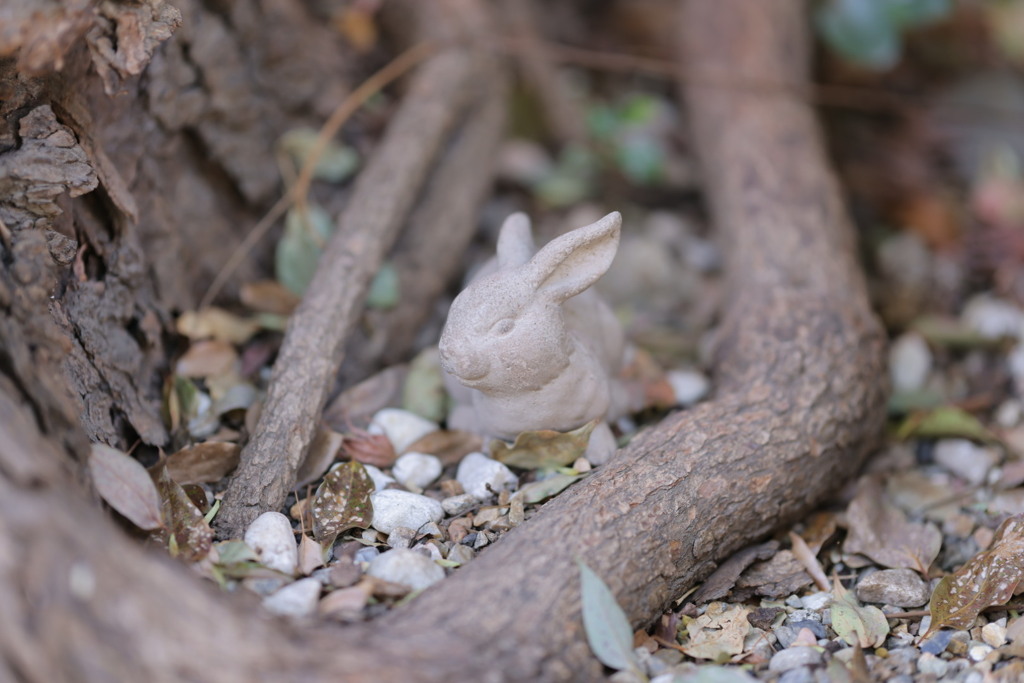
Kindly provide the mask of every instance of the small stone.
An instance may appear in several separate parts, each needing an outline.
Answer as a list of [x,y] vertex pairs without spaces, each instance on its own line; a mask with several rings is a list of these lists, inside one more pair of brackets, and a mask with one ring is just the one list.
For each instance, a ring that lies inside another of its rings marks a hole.
[[990,645],[979,643],[971,645],[968,650],[968,658],[975,662],[980,662],[984,660],[993,649]]
[[919,333],[909,332],[903,334],[892,343],[889,352],[889,368],[893,389],[897,392],[910,392],[917,391],[923,388],[931,371],[933,361],[931,352],[926,341]]
[[791,647],[798,635],[799,629],[783,624],[772,629],[773,632],[780,646],[785,649]]
[[416,530],[402,526],[398,526],[392,530],[388,536],[387,542],[388,546],[394,549],[405,548],[409,548],[416,535]]
[[785,672],[778,679],[777,683],[816,683],[815,677],[811,670],[807,667],[798,667]]
[[467,493],[473,496],[479,501],[489,500],[493,494],[505,490],[514,490],[519,480],[504,464],[490,458],[478,451],[465,456],[460,463],[457,472],[456,479],[460,482]]
[[278,512],[267,512],[262,514],[253,521],[245,532],[244,541],[257,555],[261,563],[271,569],[291,575],[295,573],[298,560],[298,548],[290,521],[286,516]]
[[923,605],[929,600],[930,596],[928,586],[914,571],[907,569],[887,569],[874,572],[861,578],[857,585],[856,590],[857,597],[863,602],[888,604],[900,607],[915,607]]
[[371,546],[361,548],[354,553],[353,562],[357,563],[370,563],[381,554],[379,548]]
[[405,486],[422,490],[426,488],[440,477],[443,467],[440,459],[433,455],[416,452],[409,452],[398,457],[392,468],[392,474],[397,481]]
[[584,457],[580,457],[575,460],[572,465],[572,469],[579,473],[591,471],[593,465]]
[[447,559],[451,561],[459,563],[460,565],[465,564],[475,558],[476,554],[472,548],[462,544],[457,544],[449,551]]
[[372,434],[383,434],[387,436],[397,454],[401,454],[411,445],[424,436],[440,429],[438,424],[405,410],[394,408],[384,408],[376,413],[372,419],[367,431]]
[[791,612],[786,618],[785,623],[792,626],[795,622],[799,622],[809,620],[814,620],[820,623],[821,621],[821,615],[814,611],[806,609],[798,609]]
[[797,608],[801,608],[804,606],[802,601],[800,597],[796,595],[789,595],[785,600],[785,604],[790,607]]
[[677,405],[685,407],[692,406],[706,396],[710,388],[710,382],[704,374],[694,370],[673,370],[666,373],[666,378],[673,391]]
[[434,522],[429,522],[421,526],[417,533],[422,536],[428,536],[434,538],[442,538],[444,534],[438,524]]
[[1006,643],[1006,627],[994,622],[985,625],[982,629],[982,640],[988,645],[994,648],[1000,647]]
[[472,546],[474,550],[479,550],[493,541],[493,536],[486,531],[481,531],[476,534],[476,536]]
[[971,299],[964,308],[961,317],[968,326],[982,336],[991,339],[997,339],[1002,337],[1019,336],[1024,318],[1021,311],[1014,304],[986,295],[980,295]]
[[938,677],[944,676],[948,668],[948,663],[944,660],[929,652],[922,652],[917,661],[917,665],[919,673],[926,674],[932,674]]
[[794,647],[779,651],[772,658],[769,664],[769,670],[776,673],[781,673],[795,669],[799,667],[819,665],[823,662],[823,657],[822,653],[811,647]]
[[967,654],[969,643],[969,634],[964,631],[952,631],[947,648],[952,655],[962,656]]
[[381,491],[386,489],[389,484],[396,483],[396,480],[392,477],[386,474],[378,468],[372,465],[364,464],[364,467],[374,484],[376,491]]
[[440,549],[435,542],[429,542],[418,545],[412,550],[428,557],[434,561],[443,560],[444,556]]
[[831,605],[833,599],[831,593],[826,591],[822,591],[800,598],[801,605],[807,610],[818,611],[822,610]]
[[323,584],[317,578],[304,578],[287,585],[263,600],[264,607],[273,614],[290,617],[305,617],[315,612]]
[[367,572],[371,576],[387,581],[404,585],[414,590],[423,589],[443,579],[445,575],[444,570],[431,559],[416,551],[405,549],[397,549],[382,554],[371,562]]
[[389,489],[372,494],[371,499],[373,511],[372,527],[388,535],[397,527],[403,526],[416,530],[429,522],[440,522],[444,513],[439,502],[422,495],[395,489]]
[[943,439],[936,442],[933,452],[935,461],[947,470],[972,484],[977,485],[984,483],[990,470],[998,464],[1000,457],[997,451],[990,448],[979,446],[966,439]]
[[999,405],[995,413],[994,418],[997,424],[1002,427],[1008,429],[1015,427],[1019,424],[1024,413],[1024,407],[1020,401],[1016,399],[1008,399]]
[[470,510],[478,504],[477,500],[473,495],[466,493],[446,498],[441,501],[442,508],[446,515],[452,517],[456,517]]
[[787,626],[794,629],[799,633],[800,630],[805,628],[811,631],[815,638],[818,639],[826,638],[827,636],[825,629],[820,620],[807,619],[807,620],[796,621],[787,623]]

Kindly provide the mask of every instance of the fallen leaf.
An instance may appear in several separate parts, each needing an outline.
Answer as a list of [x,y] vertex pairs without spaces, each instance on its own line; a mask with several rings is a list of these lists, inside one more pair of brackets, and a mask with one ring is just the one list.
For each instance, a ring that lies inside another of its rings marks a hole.
[[326,407],[322,420],[333,429],[343,433],[355,427],[364,427],[368,425],[373,415],[384,407],[396,407],[400,404],[408,366],[401,364],[386,368],[343,392]]
[[194,504],[179,484],[172,479],[163,461],[156,464],[150,474],[162,499],[162,512],[167,526],[155,534],[167,544],[173,556],[180,556],[188,562],[199,561],[209,553],[213,540],[213,530],[205,520],[202,512]]
[[595,419],[579,428],[568,432],[559,432],[552,430],[543,430],[520,433],[511,447],[499,439],[492,440],[490,447],[492,457],[506,465],[523,469],[550,469],[568,466],[585,453],[592,432],[600,421]]
[[440,422],[448,415],[448,396],[445,389],[439,354],[436,346],[424,349],[410,363],[403,390],[403,408],[429,420]]
[[925,315],[911,322],[911,329],[920,333],[933,346],[964,350],[982,348],[991,348],[999,346],[1001,340],[983,336],[961,320],[954,318],[946,318],[930,315]]
[[768,560],[753,564],[737,579],[736,586],[729,597],[735,601],[742,601],[753,595],[759,595],[771,598],[787,597],[814,582],[789,549],[779,551]]
[[407,447],[406,451],[432,454],[439,458],[444,466],[456,464],[467,454],[480,451],[483,446],[482,437],[471,432],[460,430],[436,430],[424,436]]
[[633,650],[633,630],[624,612],[607,586],[582,560],[576,559],[580,570],[582,618],[589,645],[597,658],[608,667],[621,671],[625,670],[640,674],[641,670]]
[[300,575],[307,576],[311,574],[314,570],[324,565],[323,549],[317,542],[304,533],[300,535],[298,547],[298,568]]
[[536,504],[556,495],[581,478],[586,475],[555,474],[550,477],[524,485],[512,498],[520,497],[525,504]]
[[367,529],[370,525],[373,513],[370,497],[375,490],[373,481],[362,464],[354,461],[339,465],[329,472],[315,494],[312,507],[313,529],[314,538],[324,547],[331,545],[339,534],[350,528]]
[[830,610],[833,630],[849,645],[865,648],[882,646],[889,631],[889,626],[884,614],[879,608],[872,606],[861,606],[852,593],[844,588],[836,577],[833,588],[834,599]]
[[735,553],[719,566],[704,582],[690,599],[696,604],[702,604],[725,597],[745,569],[758,560],[764,560],[773,556],[778,549],[779,545],[778,541],[770,541],[745,548]]
[[345,435],[342,444],[342,454],[351,460],[381,468],[390,467],[398,457],[390,440],[385,434],[372,434],[359,430],[351,434]]
[[196,341],[192,344],[186,352],[176,363],[175,370],[178,375],[193,378],[202,378],[231,372],[238,360],[238,355],[233,346],[225,341],[214,339]]
[[243,318],[216,307],[210,307],[194,312],[186,312],[181,314],[176,321],[176,328],[178,332],[193,341],[211,338],[231,344],[242,345],[260,329],[258,321]]
[[142,530],[155,530],[164,526],[160,494],[143,465],[130,456],[117,449],[101,444],[93,444],[88,461],[92,479],[98,493],[111,507]]
[[239,293],[239,298],[245,306],[257,312],[289,316],[301,301],[299,297],[275,280],[261,280],[242,284]]
[[227,442],[204,442],[181,449],[167,458],[166,465],[168,472],[173,479],[181,485],[216,482],[222,479],[238,465],[241,447],[239,445]]
[[912,414],[900,426],[897,432],[897,437],[904,440],[910,438],[928,439],[951,438],[964,438],[985,443],[996,443],[999,439],[991,432],[974,416],[959,408],[951,406],[942,406],[926,412]]
[[750,610],[742,606],[729,607],[722,602],[714,602],[708,605],[706,612],[687,624],[688,642],[682,646],[683,651],[691,657],[721,662],[743,652],[745,638],[751,627],[747,617]]
[[344,440],[343,435],[322,425],[317,432],[307,454],[296,475],[296,489],[318,480],[326,472],[335,461]]
[[1000,525],[989,549],[979,553],[956,571],[943,577],[934,590],[929,605],[931,624],[925,637],[941,628],[968,629],[982,610],[989,606],[1006,604],[1024,577],[1024,513],[1009,518]]
[[904,513],[888,501],[877,479],[865,477],[856,496],[847,508],[848,535],[843,545],[844,552],[864,555],[888,568],[906,568],[913,569],[926,576],[929,568],[941,549],[942,533],[931,523],[917,523],[909,521]]
[[807,572],[812,578],[815,584],[820,590],[824,591],[828,590],[829,584],[824,571],[817,559],[816,555],[805,542],[802,537],[791,531],[788,533],[790,539],[794,556],[804,567]]

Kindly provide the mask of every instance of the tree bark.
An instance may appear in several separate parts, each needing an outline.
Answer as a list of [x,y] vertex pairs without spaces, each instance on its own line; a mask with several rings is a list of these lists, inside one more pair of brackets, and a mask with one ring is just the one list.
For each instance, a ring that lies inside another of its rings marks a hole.
[[[730,89],[730,78],[802,84],[807,63],[800,1],[688,0],[682,29],[686,68],[696,84],[686,91],[715,222],[726,246],[729,296],[715,362],[716,398],[648,429],[592,477],[570,489],[454,575],[373,623],[342,628],[323,624],[292,626],[270,619],[241,596],[221,596],[166,558],[146,551],[120,533],[71,482],[54,439],[41,436],[39,404],[46,396],[0,376],[0,601],[8,611],[0,625],[0,677],[22,680],[351,680],[461,680],[506,681],[594,680],[602,671],[587,646],[581,622],[577,556],[606,581],[635,625],[651,623],[681,594],[732,552],[800,516],[853,475],[877,436],[884,418],[883,334],[871,312],[853,251],[853,237],[809,107],[786,91]],[[0,302],[9,314],[14,289],[8,288]]]

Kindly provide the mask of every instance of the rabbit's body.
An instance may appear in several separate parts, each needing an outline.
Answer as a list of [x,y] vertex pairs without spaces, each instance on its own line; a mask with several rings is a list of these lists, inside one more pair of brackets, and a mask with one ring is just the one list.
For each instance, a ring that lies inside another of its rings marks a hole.
[[[535,254],[528,221],[522,213],[509,217],[499,236],[497,264],[472,281],[453,303],[440,343],[443,369],[470,391],[452,391],[459,405],[449,420],[452,426],[471,429],[496,438],[512,439],[521,432],[543,429],[572,430],[596,418],[617,418],[626,402],[617,378],[624,354],[624,334],[612,311],[596,293],[585,290],[609,268],[617,247],[621,217],[615,212],[596,223],[561,236]],[[614,450],[614,441],[606,424],[592,436],[593,449],[605,451],[597,459],[606,459]]]

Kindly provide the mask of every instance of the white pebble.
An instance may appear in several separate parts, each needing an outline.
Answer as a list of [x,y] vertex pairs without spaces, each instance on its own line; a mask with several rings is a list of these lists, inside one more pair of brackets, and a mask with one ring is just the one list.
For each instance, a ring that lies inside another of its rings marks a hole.
[[392,475],[404,486],[421,490],[426,488],[440,476],[443,468],[441,461],[436,456],[417,452],[408,452],[398,458],[392,468]]
[[387,436],[397,454],[401,454],[411,445],[422,437],[439,429],[438,424],[405,410],[393,408],[385,408],[375,414],[367,430],[372,434],[383,434]]
[[423,589],[445,578],[445,571],[431,559],[416,551],[405,549],[395,549],[380,555],[371,562],[367,572],[370,576],[407,586],[414,590]]
[[396,479],[386,474],[378,468],[372,465],[364,464],[365,469],[373,481],[376,491],[381,491],[387,488],[388,485],[396,482]]
[[819,611],[832,604],[833,598],[831,592],[825,591],[820,591],[813,594],[800,598],[803,608],[814,611]]
[[987,644],[994,648],[1000,647],[1006,643],[1006,628],[998,623],[992,622],[982,627],[982,640]]
[[910,392],[919,390],[923,388],[931,371],[933,361],[932,354],[925,339],[919,334],[913,332],[909,332],[900,336],[891,346],[889,352],[889,370],[894,391],[901,392]]
[[373,510],[372,527],[388,535],[398,527],[406,527],[415,530],[430,522],[440,522],[443,518],[443,510],[439,502],[422,495],[395,489],[374,492],[371,497]]
[[465,456],[460,463],[457,471],[456,478],[463,487],[464,491],[480,501],[485,501],[492,497],[493,493],[498,493],[503,490],[514,490],[519,480],[504,464],[490,458],[479,452],[474,452]]
[[968,651],[968,656],[972,661],[977,662],[983,661],[993,649],[991,646],[984,644],[977,644],[970,647]]
[[972,329],[985,338],[995,339],[1008,336],[1019,337],[1024,321],[1024,315],[1019,308],[1008,302],[986,295],[980,295],[971,299],[964,308],[961,316],[963,321]]
[[994,449],[979,446],[966,439],[942,439],[936,442],[934,449],[934,458],[936,462],[947,470],[972,484],[978,485],[984,483],[989,471],[998,464],[1000,456]]
[[706,396],[710,388],[710,382],[704,374],[694,370],[673,370],[668,372],[666,378],[672,389],[675,396],[677,405],[687,407],[696,403]]
[[291,575],[295,573],[298,560],[298,548],[290,521],[286,516],[278,512],[266,512],[255,519],[245,532],[244,541],[258,556],[262,564],[269,568]]
[[315,612],[323,584],[319,579],[310,577],[296,581],[282,588],[263,600],[264,607],[273,614],[290,617],[305,617]]
[[456,517],[471,509],[476,506],[478,502],[475,497],[467,493],[457,495],[447,498],[441,501],[442,507],[446,515],[452,517]]
[[1007,429],[1017,426],[1020,422],[1022,417],[1022,408],[1024,408],[1019,400],[1015,399],[1008,399],[999,405],[995,413],[995,420],[998,425]]

